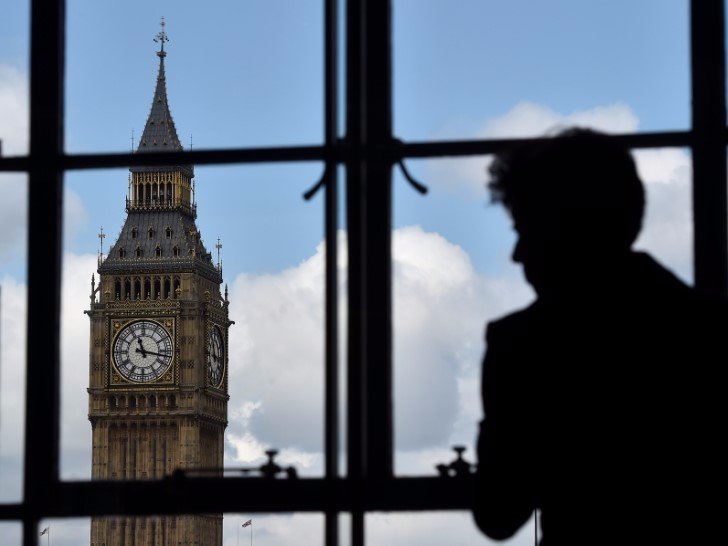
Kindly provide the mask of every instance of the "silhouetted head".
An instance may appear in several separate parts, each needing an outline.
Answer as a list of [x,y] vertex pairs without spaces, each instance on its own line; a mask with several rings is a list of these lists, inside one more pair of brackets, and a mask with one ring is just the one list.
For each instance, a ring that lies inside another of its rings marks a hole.
[[599,272],[627,255],[641,228],[645,202],[643,185],[638,176],[633,158],[627,149],[605,135],[589,129],[573,128],[562,131],[551,139],[524,144],[498,155],[489,168],[491,178],[489,185],[493,201],[502,203],[510,212],[519,238],[512,258],[523,265],[526,277],[540,295],[558,286],[579,284],[585,277]]

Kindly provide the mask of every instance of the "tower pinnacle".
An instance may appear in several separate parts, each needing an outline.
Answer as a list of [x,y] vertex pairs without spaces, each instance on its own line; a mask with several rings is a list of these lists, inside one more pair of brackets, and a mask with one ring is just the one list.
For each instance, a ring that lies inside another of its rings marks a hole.
[[[127,202],[127,210],[167,210],[180,209],[194,217],[196,213],[194,202],[194,171],[191,165],[172,164],[167,166],[135,166],[130,169],[132,175]],[[159,68],[152,103],[147,120],[138,143],[137,152],[183,151],[169,107],[166,86],[165,61],[166,54],[164,47],[169,40],[165,31],[165,21],[163,16],[160,23],[161,29],[153,41],[161,45],[157,53],[159,60]]]

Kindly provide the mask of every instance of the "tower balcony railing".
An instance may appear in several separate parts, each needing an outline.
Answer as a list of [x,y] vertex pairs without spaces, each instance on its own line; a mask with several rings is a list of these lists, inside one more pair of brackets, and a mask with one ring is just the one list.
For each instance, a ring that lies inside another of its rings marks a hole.
[[179,198],[173,199],[161,199],[157,198],[145,199],[130,199],[126,197],[126,212],[137,211],[157,211],[174,210],[178,209],[196,218],[196,204],[187,202]]

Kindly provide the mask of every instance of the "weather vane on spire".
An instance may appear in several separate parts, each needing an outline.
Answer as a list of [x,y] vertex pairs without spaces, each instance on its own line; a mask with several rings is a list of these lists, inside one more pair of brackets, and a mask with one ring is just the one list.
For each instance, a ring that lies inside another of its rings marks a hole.
[[157,43],[160,43],[161,50],[156,54],[161,57],[167,56],[164,50],[164,43],[169,41],[168,37],[165,31],[165,19],[162,15],[160,24],[161,30],[156,36],[153,40]]

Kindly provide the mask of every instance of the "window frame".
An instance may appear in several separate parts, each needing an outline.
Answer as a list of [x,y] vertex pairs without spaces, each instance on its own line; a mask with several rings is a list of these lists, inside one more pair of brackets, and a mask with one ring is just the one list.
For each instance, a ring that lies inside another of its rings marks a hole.
[[[128,513],[124,498],[135,498],[134,511],[140,515],[212,512],[320,512],[325,514],[325,545],[338,544],[338,513],[352,513],[351,545],[364,546],[364,514],[373,511],[469,509],[469,481],[428,477],[400,478],[393,475],[392,293],[391,264],[392,167],[406,159],[492,154],[521,139],[401,143],[392,135],[392,55],[391,0],[324,0],[324,144],[311,146],[224,149],[140,154],[66,154],[64,148],[65,1],[31,0],[30,152],[23,157],[0,157],[0,172],[28,173],[28,248],[44,248],[43,252],[28,252],[27,378],[25,440],[24,490],[22,502],[0,505],[0,520],[22,520],[24,546],[38,545],[38,524],[42,518],[94,516]],[[273,481],[260,478],[190,478],[178,475],[158,482],[61,481],[59,477],[60,339],[60,293],[63,175],[67,170],[175,164],[275,163],[292,161],[323,161],[324,215],[326,245],[325,394],[325,474],[324,478]],[[693,157],[694,279],[698,290],[728,295],[728,200],[726,169],[725,25],[723,0],[691,0],[690,5],[692,128],[686,131],[644,133],[610,136],[631,148],[689,147]],[[346,167],[346,209],[349,265],[346,440],[347,474],[339,477],[337,250],[339,165]],[[345,2],[345,138],[338,137],[339,10]]]

